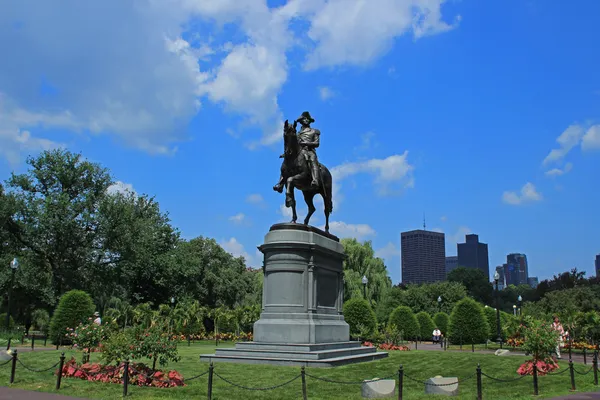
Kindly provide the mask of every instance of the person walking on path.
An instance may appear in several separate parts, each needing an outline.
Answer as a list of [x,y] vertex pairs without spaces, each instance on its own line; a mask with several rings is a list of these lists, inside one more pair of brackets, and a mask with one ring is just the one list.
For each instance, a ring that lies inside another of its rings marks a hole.
[[564,347],[564,338],[566,334],[562,325],[559,320],[560,319],[556,316],[553,317],[554,321],[552,327],[557,331],[559,335],[555,351],[558,359],[561,359],[561,355],[560,351],[561,347]]

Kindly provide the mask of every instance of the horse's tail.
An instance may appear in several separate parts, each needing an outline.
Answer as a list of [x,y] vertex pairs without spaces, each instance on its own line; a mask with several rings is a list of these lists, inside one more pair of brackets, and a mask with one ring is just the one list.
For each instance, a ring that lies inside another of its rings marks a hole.
[[326,167],[322,165],[322,175],[324,194],[324,199],[325,211],[329,214],[331,214],[333,210],[332,191],[332,177],[330,171]]

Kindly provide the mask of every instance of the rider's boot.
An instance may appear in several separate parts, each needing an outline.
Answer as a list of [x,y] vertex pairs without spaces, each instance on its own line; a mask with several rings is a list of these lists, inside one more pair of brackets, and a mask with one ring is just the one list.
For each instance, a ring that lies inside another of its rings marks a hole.
[[312,178],[311,186],[317,187],[318,185],[319,169],[317,163],[313,162],[311,162]]

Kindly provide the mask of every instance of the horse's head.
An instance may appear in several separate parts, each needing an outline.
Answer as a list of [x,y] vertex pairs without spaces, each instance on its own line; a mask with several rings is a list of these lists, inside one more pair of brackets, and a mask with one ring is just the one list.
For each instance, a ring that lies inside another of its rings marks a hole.
[[296,135],[296,130],[293,124],[289,124],[287,119],[284,123],[284,155],[294,157],[298,150],[298,145]]
[[284,124],[284,135],[287,136],[295,135],[296,133],[293,124],[289,124],[289,122],[287,119]]

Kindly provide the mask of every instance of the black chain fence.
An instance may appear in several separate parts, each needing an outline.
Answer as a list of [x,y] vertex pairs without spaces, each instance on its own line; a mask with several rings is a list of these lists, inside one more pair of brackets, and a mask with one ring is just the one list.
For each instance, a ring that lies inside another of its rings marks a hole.
[[[239,389],[251,391],[267,391],[279,389],[292,384],[301,379],[303,400],[308,400],[307,378],[331,384],[352,385],[362,385],[368,383],[393,379],[397,385],[396,392],[399,400],[403,399],[404,379],[425,386],[442,387],[456,385],[470,380],[475,377],[477,382],[477,400],[483,399],[482,378],[484,377],[495,383],[507,383],[519,381],[527,378],[532,379],[533,389],[533,394],[538,396],[539,392],[537,365],[533,365],[532,374],[521,375],[509,378],[505,377],[495,377],[483,371],[478,364],[474,373],[461,378],[456,378],[447,383],[435,383],[428,380],[419,379],[405,373],[402,364],[396,372],[389,374],[382,378],[360,380],[352,381],[340,380],[307,372],[305,367],[301,367],[298,375],[279,383],[264,387],[252,387],[237,383],[215,371],[215,367],[211,361],[208,370],[189,378],[181,378],[184,384],[208,375],[207,385],[208,389],[208,399],[212,400],[213,385],[215,377],[228,385]],[[10,384],[14,383],[18,364],[28,372],[41,373],[54,370],[57,376],[56,389],[60,389],[65,367],[65,356],[63,352],[58,362],[50,367],[41,369],[35,369],[22,362],[18,357],[18,351],[14,350],[10,359],[0,363],[0,367],[11,364]],[[123,392],[124,397],[128,395],[128,387],[131,380],[130,375],[135,374],[134,381],[139,383],[141,378],[148,382],[164,384],[164,386],[173,386],[170,379],[160,379],[156,371],[146,372],[135,368],[129,361],[117,365],[118,369],[123,368],[122,378]],[[556,372],[548,373],[544,375],[555,376],[570,372],[571,390],[576,390],[575,375],[585,376],[593,372],[593,379],[594,385],[598,386],[598,354],[596,353],[593,360],[593,366],[585,371],[581,371],[574,367],[573,363],[570,359],[568,367]],[[81,372],[87,377],[92,377],[105,372],[101,371],[95,372],[79,368],[76,364],[69,363],[68,367]]]

